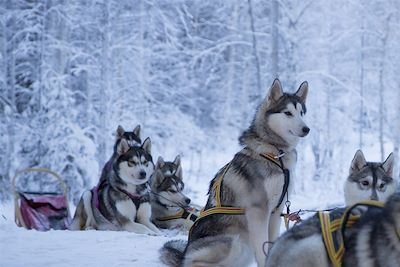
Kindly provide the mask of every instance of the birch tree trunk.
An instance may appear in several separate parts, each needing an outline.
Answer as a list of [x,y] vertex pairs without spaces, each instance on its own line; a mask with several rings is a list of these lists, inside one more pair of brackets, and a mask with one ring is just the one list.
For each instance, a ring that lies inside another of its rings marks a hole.
[[109,19],[110,1],[104,0],[103,5],[103,29],[102,33],[101,64],[101,69],[100,71],[101,75],[102,83],[100,87],[100,103],[99,107],[100,115],[99,126],[100,130],[99,139],[99,156],[100,166],[104,165],[106,158],[105,151],[106,153],[106,141],[105,139],[107,135],[105,133],[107,132],[106,123],[107,102],[106,95],[110,88],[109,83],[109,66],[110,62],[109,49]]
[[360,60],[360,101],[359,106],[360,104],[359,123],[359,149],[363,149],[364,143],[363,139],[364,115],[364,50],[365,44],[364,23],[364,19],[363,17],[361,18],[362,22],[361,29]]
[[385,88],[383,83],[384,69],[385,68],[384,63],[386,59],[386,54],[387,42],[389,34],[389,29],[390,15],[386,18],[385,33],[382,39],[382,47],[381,51],[382,51],[381,59],[379,65],[379,136],[380,150],[381,160],[382,162],[385,158],[384,143],[384,127],[383,125],[386,112],[384,103],[385,99]]
[[253,54],[255,62],[256,71],[257,91],[257,96],[262,98],[263,94],[261,83],[261,79],[260,62],[258,54],[257,41],[255,33],[255,22],[252,5],[252,0],[248,0],[248,9],[250,20],[250,24],[252,35],[252,42]]
[[[223,112],[224,113],[223,117],[228,121],[232,119],[230,116],[231,112],[232,100],[232,96],[233,96],[237,95],[233,93],[235,90],[235,84],[236,68],[235,63],[236,65],[236,47],[237,46],[234,45],[230,46],[229,63],[227,79],[228,77],[228,85],[225,93],[225,97],[226,101],[225,104],[225,108]],[[238,3],[234,2],[232,18],[231,22],[232,28],[237,29],[239,25],[238,24]],[[225,127],[221,127],[222,130]],[[236,38],[237,34],[235,34]]]
[[[140,1],[140,15],[139,42],[139,46],[142,51],[139,55],[140,77],[140,89],[143,93],[142,95],[146,98],[149,92],[148,87],[148,74],[147,65],[148,51],[149,47],[146,46],[146,38],[145,29],[148,27],[146,19],[147,16],[146,11],[145,1]],[[148,99],[144,99],[143,108],[142,118],[141,122],[142,124],[142,128],[146,128],[146,120],[148,113],[148,109],[150,104]]]
[[274,79],[279,77],[279,35],[278,31],[279,15],[279,7],[278,0],[272,0],[271,3],[271,27],[272,31],[271,40],[271,66],[272,70],[271,71]]
[[[6,81],[9,89],[10,102],[10,106],[11,112],[8,118],[8,124],[7,131],[8,137],[7,152],[6,169],[5,173],[8,175],[5,177],[11,179],[11,162],[14,157],[15,149],[15,117],[17,113],[16,105],[15,92],[15,59],[14,52],[15,44],[13,36],[13,32],[15,31],[15,20],[14,15],[10,20],[9,27],[5,27],[5,39],[6,46],[5,46],[7,65],[7,77]],[[13,10],[13,0],[9,0],[7,3],[7,11]]]

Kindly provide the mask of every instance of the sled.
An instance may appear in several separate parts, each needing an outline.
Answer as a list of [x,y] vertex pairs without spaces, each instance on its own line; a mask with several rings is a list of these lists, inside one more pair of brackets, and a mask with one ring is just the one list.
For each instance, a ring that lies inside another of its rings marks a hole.
[[[28,168],[16,173],[12,180],[12,191],[14,195],[15,218],[15,222],[19,227],[23,227],[27,229],[34,229],[40,231],[47,231],[51,229],[58,230],[63,230],[68,229],[68,226],[71,220],[68,204],[68,197],[66,184],[58,174],[50,170],[43,168]],[[55,178],[60,185],[63,193],[55,192],[39,192],[19,191],[16,186],[17,179],[23,174],[28,172],[38,172],[50,174],[54,178]]]

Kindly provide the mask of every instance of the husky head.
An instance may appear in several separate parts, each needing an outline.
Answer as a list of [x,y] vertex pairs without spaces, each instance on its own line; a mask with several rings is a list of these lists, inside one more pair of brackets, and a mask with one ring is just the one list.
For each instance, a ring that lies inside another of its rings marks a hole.
[[114,163],[114,170],[119,178],[121,178],[125,183],[129,184],[138,185],[146,183],[154,172],[154,165],[152,161],[151,150],[151,142],[148,137],[141,146],[129,146],[128,141],[122,138],[117,147],[117,153],[118,157]]
[[257,112],[250,128],[244,132],[240,139],[241,144],[248,145],[255,139],[260,141],[263,143],[268,143],[280,148],[291,148],[296,146],[300,137],[306,136],[310,130],[303,120],[306,110],[305,103],[308,91],[308,83],[303,81],[296,93],[292,94],[286,93],[283,92],[281,84],[279,80],[275,79],[266,97]]
[[134,128],[132,132],[129,132],[125,131],[123,127],[119,125],[116,132],[116,141],[114,147],[114,152],[117,152],[117,148],[121,140],[124,139],[126,140],[129,146],[139,146],[141,145],[140,130],[140,125],[138,125]]
[[163,206],[169,209],[175,209],[178,207],[182,207],[186,206],[191,202],[190,198],[189,198],[182,193],[184,186],[182,179],[182,168],[180,164],[180,156],[178,155],[173,162],[165,162],[162,157],[159,157],[155,168],[154,177],[152,181],[152,191],[157,202]]
[[346,205],[351,205],[364,200],[372,200],[385,201],[396,189],[396,183],[393,177],[394,156],[392,152],[385,161],[381,163],[379,162],[367,162],[362,151],[358,149],[352,161],[349,174],[344,186],[345,198]]

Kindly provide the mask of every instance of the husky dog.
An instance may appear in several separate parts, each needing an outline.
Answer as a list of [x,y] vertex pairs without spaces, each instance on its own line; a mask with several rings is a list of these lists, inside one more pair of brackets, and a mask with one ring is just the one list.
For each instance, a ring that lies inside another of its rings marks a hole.
[[178,155],[173,162],[165,162],[162,157],[159,156],[155,169],[151,184],[151,194],[152,220],[155,225],[160,228],[171,228],[184,227],[186,222],[191,226],[197,217],[193,208],[189,207],[191,200],[187,196],[182,193],[184,186],[182,175],[182,168],[180,162],[180,156]]
[[[290,192],[290,184],[285,182],[287,176],[293,178],[293,173],[297,158],[297,154],[295,148],[300,138],[306,136],[310,130],[303,121],[303,117],[306,111],[305,103],[308,90],[308,82],[303,82],[295,94],[283,93],[280,81],[276,79],[269,90],[267,96],[261,104],[250,127],[243,133],[239,140],[244,148],[235,155],[231,162],[220,170],[210,184],[208,201],[198,220],[194,223],[189,235],[188,242],[176,241],[167,242],[161,250],[161,260],[166,264],[172,266],[238,266],[242,267],[248,265],[255,257],[259,267],[265,265],[264,243],[275,240],[279,236],[280,215],[284,205],[283,196]],[[230,213],[233,209],[234,214]]]
[[108,230],[124,230],[137,233],[154,235],[160,233],[156,226],[150,221],[151,213],[151,207],[149,201],[149,194],[146,183],[147,183],[154,170],[154,166],[151,155],[151,142],[148,137],[144,142],[142,146],[134,146],[130,147],[126,139],[121,139],[117,147],[116,157],[113,158],[112,167],[107,173],[106,178],[96,187],[90,191],[84,193],[77,207],[70,229],[75,230],[91,229]]
[[383,163],[377,162],[367,162],[361,150],[358,150],[355,155],[352,161],[349,175],[344,185],[345,199],[346,205],[349,206],[361,201],[370,199],[385,202],[388,197],[395,192],[397,186],[395,180],[392,178],[393,174],[394,156],[392,152]]
[[389,197],[383,209],[376,210],[376,209],[369,210],[363,215],[359,221],[350,231],[349,236],[346,240],[346,250],[344,256],[344,267],[372,267],[372,266],[387,267],[400,266],[400,193],[395,193]]
[[[266,266],[277,267],[317,267],[330,266],[330,261],[328,257],[322,237],[321,223],[317,214],[311,218],[294,227],[280,237],[272,248],[268,257]],[[375,200],[384,201],[396,190],[396,183],[392,177],[393,171],[393,154],[390,154],[384,162],[367,162],[362,152],[358,149],[352,161],[348,178],[345,183],[345,195],[346,205],[350,206],[358,202],[366,200]],[[345,209],[338,209],[333,211],[335,217],[341,216]]]
[[125,139],[129,145],[130,146],[140,146],[141,144],[140,131],[140,125],[138,125],[134,128],[132,132],[126,132],[123,127],[119,125],[117,128],[116,134],[116,138],[113,151],[113,154],[106,164],[103,167],[99,183],[101,183],[107,176],[107,174],[112,167],[112,163],[114,159],[114,158],[118,156],[117,149],[119,144],[122,139]]

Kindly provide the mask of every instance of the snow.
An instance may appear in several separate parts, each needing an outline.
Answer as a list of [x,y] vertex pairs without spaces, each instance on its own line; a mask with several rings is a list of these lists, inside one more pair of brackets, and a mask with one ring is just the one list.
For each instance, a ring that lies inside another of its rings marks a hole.
[[[293,194],[290,199],[292,211],[303,209],[320,209],[343,204],[343,184],[356,149],[362,149],[368,161],[382,161],[392,150],[398,159],[400,150],[399,79],[400,58],[399,1],[271,1],[276,7],[272,8],[267,0],[243,1],[188,1],[184,0],[166,1],[155,0],[141,1],[35,1],[0,1],[0,137],[0,202],[10,201],[10,178],[25,167],[46,167],[61,175],[69,188],[69,199],[76,204],[84,190],[88,190],[97,183],[102,168],[112,152],[117,126],[122,125],[127,131],[140,124],[142,128],[142,138],[151,137],[153,160],[161,156],[168,161],[181,154],[186,194],[197,204],[204,205],[209,182],[217,171],[228,162],[239,149],[237,138],[249,125],[255,110],[274,79],[279,76],[285,91],[292,92],[306,79],[310,84],[306,120],[311,132],[298,146],[298,160]],[[52,231],[44,233],[21,229],[14,225],[12,202],[0,203],[0,266],[139,266],[159,266],[157,251],[165,241],[175,237],[176,232],[164,231],[165,236],[155,237],[123,232],[85,232]],[[54,184],[34,177],[16,185],[25,189],[43,189]],[[395,179],[399,179],[399,161],[395,160]]]
[[[185,233],[174,230],[162,230],[164,236],[153,236],[124,232],[102,231],[91,230],[81,231],[59,231],[53,230],[46,232],[25,229],[17,227],[13,220],[14,216],[14,208],[11,202],[0,204],[0,249],[1,253],[0,262],[0,267],[17,267],[28,266],[32,267],[55,266],[59,267],[82,266],[86,267],[113,266],[125,267],[146,266],[151,267],[164,266],[159,260],[159,250],[166,241],[174,239],[187,239]],[[299,209],[312,209],[323,208],[332,203],[343,204],[343,198],[338,198],[333,194],[325,196],[323,200],[317,195],[294,195],[291,200],[292,204],[291,208],[293,212]],[[285,229],[282,221],[281,226],[282,233]],[[302,215],[306,217],[312,215],[312,213]],[[205,203],[200,201],[196,198],[196,203]]]
[[158,251],[166,241],[173,238],[182,239],[186,239],[186,236],[175,231],[170,231],[164,230],[165,236],[152,236],[123,232],[101,231],[90,230],[84,231],[57,231],[53,230],[46,232],[41,232],[33,230],[27,230],[16,226],[13,221],[13,206],[9,203],[0,206],[0,249],[1,253],[0,262],[0,267],[15,267],[28,266],[32,267],[55,266],[61,267],[80,266],[90,267],[109,266],[127,266],[131,267],[136,266],[165,266],[158,261]]
[[[127,266],[131,267],[147,266],[151,267],[164,266],[158,259],[158,251],[166,241],[174,239],[187,239],[186,234],[175,230],[163,230],[163,236],[151,236],[125,232],[99,231],[92,230],[82,231],[58,231],[40,232],[17,227],[14,222],[14,208],[11,202],[0,204],[0,267],[13,267],[28,266],[32,267],[55,266],[82,266],[86,267],[97,266]],[[321,187],[320,183],[307,184],[307,191],[314,192],[305,194],[300,190],[295,191],[290,197],[291,204],[290,211],[323,209],[334,205],[342,206],[344,202],[342,190],[341,190],[345,177],[343,176],[336,181],[336,190],[329,191],[329,187]],[[238,145],[229,146],[229,152],[214,153],[204,161],[208,167],[209,177],[199,177],[188,179],[185,175],[195,176],[194,170],[184,169],[185,194],[191,198],[192,202],[201,206],[206,203],[209,182],[218,169],[232,158]],[[302,183],[303,178],[297,174],[292,181],[296,184]],[[190,166],[186,158],[182,159],[182,166]],[[303,157],[308,158],[312,152],[303,151]],[[314,213],[304,213],[301,218],[307,218]],[[282,220],[281,227],[281,232],[286,231]],[[71,204],[70,209],[73,214],[75,207]],[[256,266],[255,262],[252,267]]]

